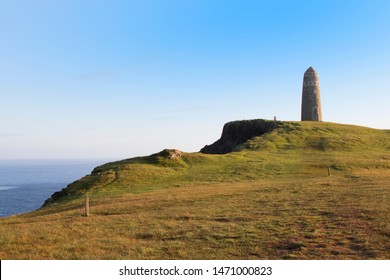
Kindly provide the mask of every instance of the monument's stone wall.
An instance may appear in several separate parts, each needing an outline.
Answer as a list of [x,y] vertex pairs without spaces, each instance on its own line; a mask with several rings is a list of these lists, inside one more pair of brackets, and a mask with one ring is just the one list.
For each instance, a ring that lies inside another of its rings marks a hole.
[[309,67],[304,74],[303,82],[302,97],[301,120],[304,121],[322,121],[322,112],[320,94],[320,85],[318,73],[311,67]]

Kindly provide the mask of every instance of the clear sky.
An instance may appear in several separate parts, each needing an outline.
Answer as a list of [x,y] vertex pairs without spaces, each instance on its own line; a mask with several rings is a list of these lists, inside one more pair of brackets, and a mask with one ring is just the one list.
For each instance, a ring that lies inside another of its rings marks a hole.
[[299,120],[303,73],[311,65],[318,71],[320,78],[324,121],[353,124],[390,129],[390,1],[351,1],[215,0],[138,0],[89,0],[0,0],[0,159],[101,158],[119,159],[157,152],[165,148],[175,148],[189,152],[196,151],[218,139],[224,123],[235,120],[259,118],[287,120]]

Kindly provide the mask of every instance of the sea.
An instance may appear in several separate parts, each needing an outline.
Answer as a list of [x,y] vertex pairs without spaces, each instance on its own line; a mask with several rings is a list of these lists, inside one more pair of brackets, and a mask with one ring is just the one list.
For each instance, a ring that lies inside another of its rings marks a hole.
[[93,168],[109,161],[110,160],[0,160],[0,217],[3,217],[35,210],[41,207],[45,200],[50,197],[53,193],[62,189],[72,182],[86,175],[90,174]]

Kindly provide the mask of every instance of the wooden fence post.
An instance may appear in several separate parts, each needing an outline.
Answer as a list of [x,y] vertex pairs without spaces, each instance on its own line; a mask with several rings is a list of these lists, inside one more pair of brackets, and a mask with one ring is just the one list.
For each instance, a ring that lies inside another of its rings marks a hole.
[[330,168],[328,166],[328,176],[332,175],[331,174]]
[[88,217],[89,217],[89,199],[88,192],[86,192],[85,195],[85,216]]

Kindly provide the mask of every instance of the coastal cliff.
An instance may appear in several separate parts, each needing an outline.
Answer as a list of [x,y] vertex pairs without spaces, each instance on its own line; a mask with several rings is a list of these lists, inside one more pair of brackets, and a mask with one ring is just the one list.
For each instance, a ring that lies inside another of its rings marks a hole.
[[280,126],[282,122],[271,121],[262,119],[256,119],[254,120],[249,120],[235,121],[229,122],[224,125],[222,133],[221,138],[212,144],[206,146],[200,150],[201,153],[210,154],[224,154],[232,152],[237,150],[238,146],[244,143],[248,140],[254,137],[263,135],[272,131]]

